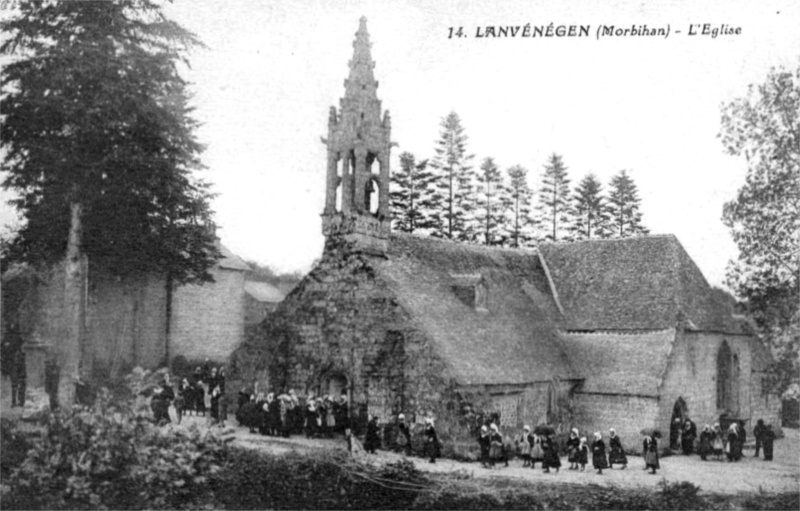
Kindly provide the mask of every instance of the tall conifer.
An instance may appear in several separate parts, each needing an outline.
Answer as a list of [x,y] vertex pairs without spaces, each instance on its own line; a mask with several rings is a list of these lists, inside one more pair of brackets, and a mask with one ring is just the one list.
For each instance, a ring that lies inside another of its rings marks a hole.
[[567,238],[571,219],[571,205],[568,173],[561,156],[554,153],[550,157],[548,161],[544,166],[545,171],[539,193],[539,207],[542,223],[542,228],[546,231],[545,239],[552,241],[558,241]]
[[428,160],[417,163],[414,155],[409,152],[405,152],[400,155],[400,170],[392,173],[390,194],[393,216],[393,228],[399,231],[412,233],[419,230],[424,230],[431,227],[430,215],[432,206],[431,201],[434,177],[428,168]]
[[468,154],[466,148],[467,138],[457,112],[452,112],[442,119],[440,135],[435,148],[435,155],[431,163],[436,175],[434,192],[431,198],[432,211],[431,220],[431,236],[462,240],[470,240],[474,235],[474,171],[470,165],[473,155]]
[[612,178],[608,198],[608,209],[610,220],[610,237],[627,237],[648,234],[649,230],[642,224],[642,214],[640,208],[641,200],[638,195],[638,189],[633,180],[626,170],[622,170]]
[[589,239],[608,236],[608,214],[606,201],[602,193],[602,185],[594,174],[587,174],[578,185],[573,196],[573,231],[575,239]]
[[486,157],[482,163],[477,178],[477,206],[475,218],[480,227],[478,240],[487,245],[504,244],[507,220],[505,213],[508,203],[504,199],[505,191],[502,174],[492,157]]

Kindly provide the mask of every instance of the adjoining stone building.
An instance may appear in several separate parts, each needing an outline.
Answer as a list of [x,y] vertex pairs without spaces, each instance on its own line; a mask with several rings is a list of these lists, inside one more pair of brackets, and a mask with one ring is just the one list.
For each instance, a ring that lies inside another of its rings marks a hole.
[[[117,379],[135,366],[153,369],[180,356],[190,361],[210,360],[223,365],[244,339],[245,295],[244,291],[245,275],[250,267],[224,246],[219,246],[222,257],[210,271],[214,279],[213,283],[182,285],[174,289],[169,337],[167,331],[165,279],[157,276],[122,279],[97,270],[87,263],[84,293],[85,313],[84,334],[86,354],[91,361],[92,377]],[[46,381],[54,376],[45,377],[46,367],[57,368],[61,359],[60,340],[65,336],[64,269],[63,264],[42,270],[35,270],[27,266],[13,266],[3,276],[3,301],[2,328],[4,339],[12,341],[26,351],[27,388],[29,393],[43,392]]]
[[389,189],[390,123],[387,111],[382,118],[366,25],[362,17],[339,110],[332,107],[328,123],[326,197],[322,220],[326,242],[320,261],[234,355],[233,364],[242,380],[266,378],[271,388],[349,395],[353,417],[361,422],[371,413],[388,422],[399,411],[418,420],[431,414],[447,432],[468,403],[499,412],[501,427],[512,428],[546,423],[592,431],[615,427],[628,447],[640,445],[638,431],[646,426],[668,431],[673,414],[690,415],[698,424],[718,422],[721,416],[745,420],[749,427],[759,416],[777,425],[778,399],[761,391],[761,379],[770,355],[733,314],[731,306],[712,289],[673,235],[542,245],[535,249],[514,249],[468,245],[390,231]]

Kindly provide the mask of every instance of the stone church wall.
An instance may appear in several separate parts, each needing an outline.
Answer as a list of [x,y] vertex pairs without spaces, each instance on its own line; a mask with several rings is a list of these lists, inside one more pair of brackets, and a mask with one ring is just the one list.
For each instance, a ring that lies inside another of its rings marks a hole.
[[370,255],[353,250],[347,241],[329,239],[323,258],[311,272],[260,326],[245,346],[234,355],[236,377],[248,382],[263,373],[269,374],[269,391],[293,388],[300,393],[329,393],[331,379],[346,378],[352,414],[361,422],[368,413],[377,414],[383,423],[402,411],[409,419],[442,413],[445,392],[448,387],[447,370],[435,354],[426,337],[414,327],[385,284],[377,278],[370,265]]
[[208,359],[217,363],[226,363],[230,354],[243,342],[245,329],[244,322],[245,301],[244,284],[245,274],[241,271],[218,268],[212,271],[215,283],[191,284],[178,287],[173,294],[173,301],[170,344],[170,359],[180,355],[191,361]]
[[722,343],[727,342],[732,353],[736,355],[739,361],[738,396],[738,417],[746,420],[746,428],[749,438],[752,438],[752,429],[757,419],[761,418],[776,425],[779,424],[778,416],[779,406],[777,397],[766,397],[761,395],[760,387],[761,373],[752,371],[756,368],[753,359],[751,340],[748,336],[703,332],[684,332],[678,336],[675,349],[670,359],[661,389],[661,398],[657,423],[662,430],[668,432],[674,406],[678,398],[683,398],[687,406],[687,414],[697,425],[699,430],[705,424],[713,425],[726,410],[717,407],[717,359]]
[[[620,438],[625,449],[630,451],[641,452],[642,438],[640,432],[643,428],[652,427],[658,427],[657,420],[659,409],[659,400],[655,397],[615,395],[607,394],[591,394],[576,392],[573,399],[574,427],[578,428],[582,436],[589,438],[596,431],[600,431],[607,442],[609,429],[613,427]],[[669,430],[660,428],[666,439]]]

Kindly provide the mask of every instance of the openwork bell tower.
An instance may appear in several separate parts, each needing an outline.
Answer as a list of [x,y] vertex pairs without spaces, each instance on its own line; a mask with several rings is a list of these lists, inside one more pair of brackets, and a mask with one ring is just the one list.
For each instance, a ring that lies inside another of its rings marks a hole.
[[388,110],[381,120],[381,102],[377,96],[378,83],[373,74],[374,63],[371,56],[369,37],[366,26],[366,18],[362,16],[356,36],[353,58],[349,63],[350,71],[349,76],[345,81],[345,95],[340,100],[339,111],[333,105],[330,109],[327,139],[322,138],[327,147],[326,201],[323,216],[323,233],[326,237],[343,236],[363,248],[385,250],[390,231],[389,184],[390,176],[391,123]]

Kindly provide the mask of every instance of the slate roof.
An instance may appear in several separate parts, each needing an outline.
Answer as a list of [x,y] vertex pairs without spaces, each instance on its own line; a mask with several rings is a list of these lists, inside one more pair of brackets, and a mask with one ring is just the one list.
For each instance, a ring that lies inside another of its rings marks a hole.
[[539,245],[539,249],[546,262],[565,313],[564,329],[582,331],[605,330],[659,330],[683,323],[694,329],[730,333],[743,333],[741,322],[734,319],[731,307],[715,293],[674,235],[661,235],[605,240],[592,240],[567,243],[548,243]]
[[277,303],[282,301],[286,294],[276,287],[266,282],[246,281],[244,287],[246,293],[257,301],[262,302]]
[[630,333],[605,332],[597,333],[563,333],[562,340],[574,366],[580,369],[585,378],[581,388],[582,393],[626,394],[644,396],[659,396],[658,392],[677,333],[673,327],[659,331]]
[[220,243],[218,246],[222,257],[218,262],[219,267],[226,269],[245,271],[251,270],[250,266],[226,247]]
[[[554,377],[576,379],[580,377],[573,369],[559,338],[554,316],[558,314],[537,254],[532,250],[510,249],[463,244],[395,232],[390,239],[387,259],[372,262],[378,276],[385,282],[419,329],[430,339],[437,353],[449,366],[455,379],[462,385],[497,384],[515,384],[550,380]],[[485,311],[476,310],[459,298],[453,288],[477,280],[479,274],[489,290]]]

